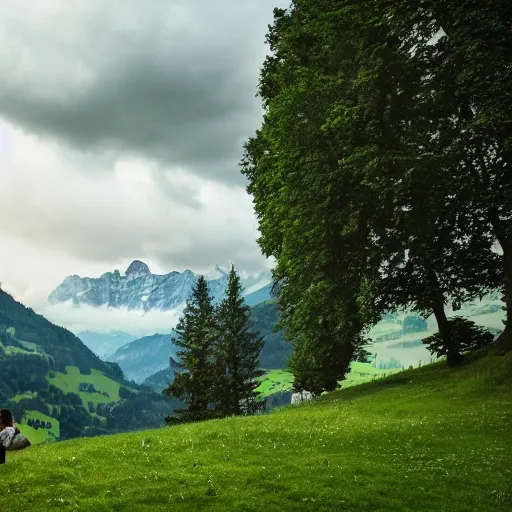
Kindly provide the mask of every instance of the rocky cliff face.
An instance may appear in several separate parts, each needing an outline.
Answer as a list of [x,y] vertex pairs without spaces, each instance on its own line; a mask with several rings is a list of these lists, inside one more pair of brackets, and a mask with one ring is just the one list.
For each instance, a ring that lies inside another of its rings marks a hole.
[[[182,273],[174,271],[164,275],[152,274],[148,266],[139,260],[134,260],[122,276],[118,270],[108,272],[97,278],[81,277],[77,275],[69,276],[49,295],[48,300],[50,304],[55,304],[70,301],[75,305],[106,306],[113,308],[124,308],[145,311],[158,310],[165,311],[174,309],[183,305],[189,296],[198,276],[190,270],[186,270]],[[216,302],[221,301],[227,282],[227,274],[216,266],[216,272],[208,277],[211,294]],[[242,281],[248,294],[264,286],[270,281],[270,274],[266,272]]]

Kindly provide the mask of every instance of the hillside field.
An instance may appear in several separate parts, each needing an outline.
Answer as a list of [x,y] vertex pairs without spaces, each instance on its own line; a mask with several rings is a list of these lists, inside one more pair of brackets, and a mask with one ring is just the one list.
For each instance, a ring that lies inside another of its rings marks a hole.
[[283,408],[267,415],[228,419],[91,439],[80,439],[32,447],[22,452],[10,453],[0,483],[0,504],[6,509],[58,511],[82,510],[87,511],[221,511],[474,512],[510,512],[512,500],[512,354],[499,356],[491,350],[456,370],[449,369],[441,362],[329,394],[317,402]]
[[[45,442],[52,442],[60,437],[60,425],[58,420],[52,417],[46,415],[38,411],[26,411],[25,416],[19,424],[20,431],[28,438],[33,445]],[[28,417],[34,420],[38,419],[51,423],[51,429],[36,429],[26,424]]]
[[[88,402],[92,402],[95,406],[99,403],[111,403],[119,400],[119,392],[120,384],[107,377],[97,370],[92,369],[91,374],[87,375],[81,374],[78,368],[73,366],[66,366],[66,373],[62,373],[54,371],[48,378],[48,382],[59,388],[66,393],[75,393],[79,395],[86,408]],[[96,390],[100,392],[106,392],[109,396],[105,396],[99,393],[92,393],[79,391],[79,383],[93,384]]]
[[[265,370],[265,374],[261,378],[261,382],[257,389],[261,398],[265,398],[273,394],[280,392],[290,391],[293,386],[293,374],[286,370]],[[340,382],[341,387],[345,388],[389,375],[400,370],[380,370],[375,368],[371,363],[351,362],[351,371],[346,376],[345,380]]]

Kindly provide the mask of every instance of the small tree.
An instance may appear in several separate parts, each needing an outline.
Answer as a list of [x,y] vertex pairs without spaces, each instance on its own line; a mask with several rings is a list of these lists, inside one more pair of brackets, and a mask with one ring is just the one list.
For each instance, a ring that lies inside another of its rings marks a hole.
[[427,321],[423,318],[416,316],[409,315],[404,318],[402,325],[402,329],[403,333],[421,332],[427,330]]
[[[460,354],[466,354],[484,347],[488,346],[493,342],[494,338],[493,334],[484,328],[477,326],[474,322],[459,316],[457,316],[448,321],[449,332],[453,348]],[[424,339],[423,343],[427,345],[428,350],[439,357],[447,355],[447,348],[439,332]]]
[[250,308],[244,303],[240,278],[232,265],[230,272],[225,296],[216,311],[215,339],[215,394],[214,401],[217,414],[222,417],[252,413],[258,409],[257,397],[259,394],[255,390],[258,385],[257,377],[261,376],[263,372],[259,370],[258,358],[263,345],[263,341],[260,335],[252,330],[252,324],[250,320]]
[[178,324],[175,330],[176,336],[173,342],[182,349],[177,354],[185,371],[176,374],[174,382],[163,392],[168,395],[179,399],[186,403],[186,408],[174,411],[178,415],[165,419],[170,423],[205,420],[212,416],[209,406],[211,402],[214,379],[213,375],[212,342],[213,315],[214,311],[205,276],[200,276],[193,290]]
[[355,347],[354,351],[353,360],[357,362],[368,363],[371,353],[364,348],[371,344],[372,340],[365,337],[361,335],[358,335],[354,343]]

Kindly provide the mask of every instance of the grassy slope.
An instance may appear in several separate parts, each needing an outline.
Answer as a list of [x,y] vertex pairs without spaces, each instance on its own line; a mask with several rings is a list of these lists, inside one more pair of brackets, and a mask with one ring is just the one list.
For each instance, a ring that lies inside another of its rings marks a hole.
[[0,481],[0,505],[25,510],[42,505],[45,510],[116,510],[253,511],[427,512],[509,512],[512,501],[512,353],[502,358],[491,353],[458,370],[448,370],[443,363],[406,372],[334,393],[315,403],[281,409],[274,413],[257,417],[231,419],[114,436],[44,445],[8,455],[8,470]]
[[[261,379],[261,383],[257,389],[262,399],[278,392],[289,391],[293,388],[293,376],[291,372],[284,370],[267,370],[265,374]],[[394,373],[399,370],[381,370],[377,369],[372,365],[368,363],[351,362],[351,371],[347,375],[345,380],[341,382],[341,386],[344,388],[363,383],[371,380],[377,378]]]
[[[55,377],[48,377],[49,383],[59,388],[66,393],[75,393],[79,395],[87,409],[88,402],[92,402],[95,406],[99,403],[110,403],[119,400],[119,392],[120,384],[107,377],[93,368],[90,375],[82,375],[77,367],[67,366],[66,373],[54,372]],[[78,387],[80,382],[94,384],[96,391],[104,391],[108,393],[109,397],[97,393],[79,392]]]

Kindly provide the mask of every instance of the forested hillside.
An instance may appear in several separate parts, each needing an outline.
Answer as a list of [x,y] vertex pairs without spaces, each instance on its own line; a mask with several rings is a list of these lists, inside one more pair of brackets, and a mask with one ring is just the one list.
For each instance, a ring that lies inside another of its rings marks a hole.
[[264,341],[264,344],[259,356],[260,367],[266,369],[282,369],[286,368],[294,346],[291,343],[284,340],[282,331],[275,331],[274,329],[278,322],[280,315],[276,304],[274,300],[269,300],[251,308],[251,320],[253,323],[253,329],[261,335]]
[[76,337],[65,329],[54,325],[30,309],[15,301],[10,295],[0,289],[0,372],[2,376],[0,383],[0,400],[2,406],[12,409],[21,429],[35,442],[121,431],[161,425],[166,414],[172,412],[175,404],[167,398],[143,389],[125,380],[122,372],[117,364],[103,362],[95,355]]

